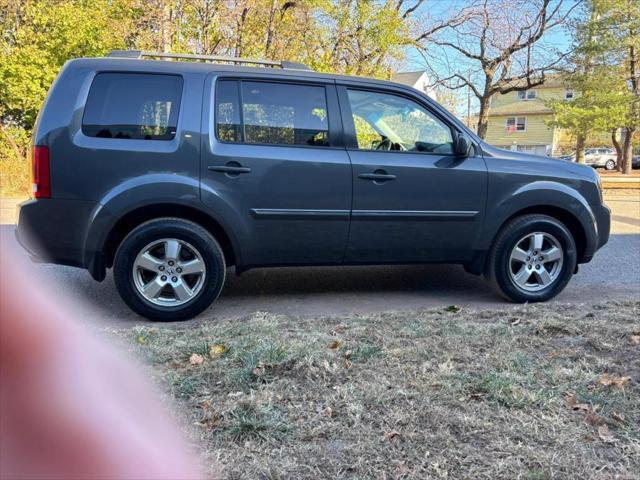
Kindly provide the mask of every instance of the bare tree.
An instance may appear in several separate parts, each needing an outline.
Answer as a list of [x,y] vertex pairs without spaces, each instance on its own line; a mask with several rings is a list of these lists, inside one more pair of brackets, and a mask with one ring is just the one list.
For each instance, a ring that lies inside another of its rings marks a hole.
[[487,132],[491,98],[497,94],[526,90],[544,83],[546,74],[561,70],[569,53],[556,50],[548,40],[548,32],[564,24],[582,0],[474,0],[471,5],[458,11],[454,11],[444,19],[432,23],[416,40],[425,61],[438,83],[452,89],[469,88],[479,102],[478,135],[483,139]]

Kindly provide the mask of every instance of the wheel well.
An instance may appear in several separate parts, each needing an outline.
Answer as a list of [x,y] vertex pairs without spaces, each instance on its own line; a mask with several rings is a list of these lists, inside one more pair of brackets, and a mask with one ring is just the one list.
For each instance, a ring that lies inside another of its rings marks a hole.
[[176,217],[191,221],[198,224],[208,230],[219,243],[225,257],[227,266],[236,264],[236,256],[229,236],[218,222],[210,216],[200,210],[182,205],[170,204],[154,204],[131,211],[122,217],[114,226],[109,233],[103,249],[107,267],[111,267],[118,247],[127,234],[144,222],[158,218],[169,217]]
[[558,207],[548,206],[532,206],[515,213],[504,222],[498,231],[499,232],[506,223],[517,217],[528,214],[540,214],[547,215],[556,219],[563,223],[569,230],[573,237],[576,245],[578,262],[583,258],[586,246],[586,233],[580,221],[572,214],[566,210]]

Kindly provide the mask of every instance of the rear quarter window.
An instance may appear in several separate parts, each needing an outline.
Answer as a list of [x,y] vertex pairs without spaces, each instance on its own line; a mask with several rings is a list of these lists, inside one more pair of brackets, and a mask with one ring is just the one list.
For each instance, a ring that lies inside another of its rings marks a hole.
[[156,140],[171,140],[175,137],[183,85],[182,77],[175,75],[127,73],[98,73],[92,82],[84,112],[82,130],[84,134],[91,137],[121,139]]

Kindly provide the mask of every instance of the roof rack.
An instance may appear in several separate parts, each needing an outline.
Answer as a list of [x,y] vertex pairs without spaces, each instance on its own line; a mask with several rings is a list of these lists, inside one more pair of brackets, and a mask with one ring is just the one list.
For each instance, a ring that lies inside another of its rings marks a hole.
[[223,56],[188,54],[178,54],[159,52],[154,52],[135,50],[114,50],[109,53],[108,57],[127,58],[135,59],[152,58],[186,59],[211,62],[215,62],[237,64],[246,64],[257,65],[274,68],[277,67],[284,69],[311,70],[307,65],[301,63],[285,61],[275,61],[258,59]]

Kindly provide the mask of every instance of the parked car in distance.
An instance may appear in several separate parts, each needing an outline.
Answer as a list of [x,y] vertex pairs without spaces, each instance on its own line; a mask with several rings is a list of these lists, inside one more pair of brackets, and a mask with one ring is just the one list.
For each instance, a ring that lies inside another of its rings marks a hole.
[[[608,148],[589,148],[585,150],[585,164],[594,168],[604,168],[607,170],[615,170],[617,163],[617,155],[614,149]],[[576,160],[576,154],[572,152],[572,154],[560,157],[561,159],[568,160],[575,162]]]
[[581,263],[588,263],[609,238],[610,212],[603,202],[598,174],[586,166],[492,147],[425,94],[404,85],[372,79],[318,73],[298,64],[212,57],[193,57],[201,62],[157,61],[148,58],[183,56],[126,51],[106,57],[68,61],[51,88],[36,123],[33,141],[34,196],[19,206],[17,238],[34,259],[85,268],[100,282],[110,268],[120,296],[135,312],[150,319],[166,321],[191,318],[206,309],[222,291],[227,267],[234,266],[236,274],[255,267],[431,263],[461,263],[469,273],[484,274],[501,295],[514,302],[546,301],[562,291]]

